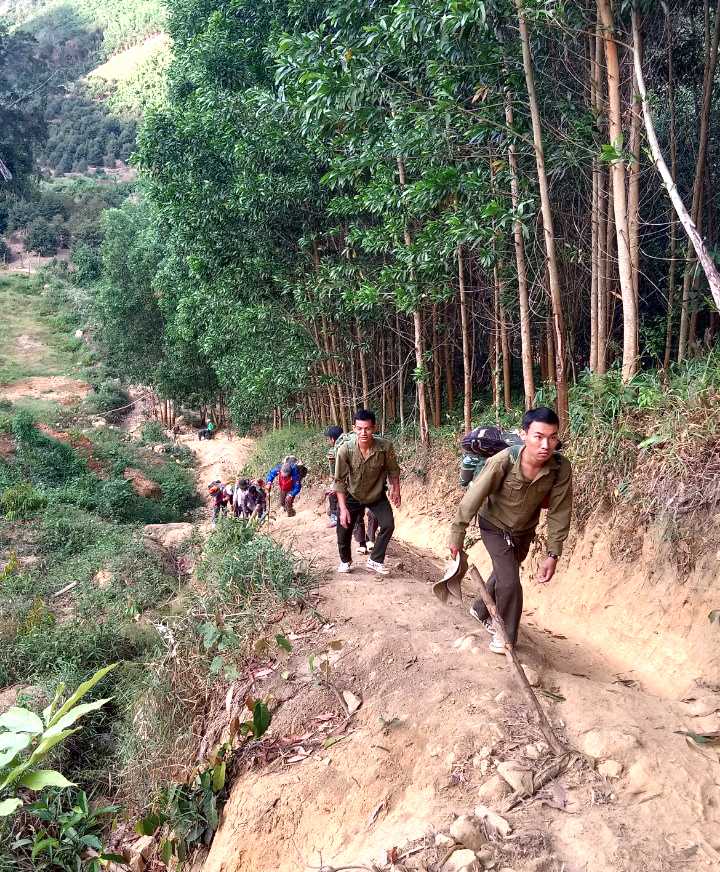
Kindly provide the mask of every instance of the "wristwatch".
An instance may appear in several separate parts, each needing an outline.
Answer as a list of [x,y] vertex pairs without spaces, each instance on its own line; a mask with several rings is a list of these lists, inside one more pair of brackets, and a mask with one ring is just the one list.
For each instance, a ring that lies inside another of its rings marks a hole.
[[560,559],[559,558],[559,556],[555,553],[549,551],[548,553],[548,557],[550,557],[556,560]]

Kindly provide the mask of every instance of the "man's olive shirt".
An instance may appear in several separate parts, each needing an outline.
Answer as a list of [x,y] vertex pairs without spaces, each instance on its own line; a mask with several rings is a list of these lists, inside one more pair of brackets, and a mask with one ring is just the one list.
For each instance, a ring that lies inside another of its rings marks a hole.
[[542,501],[549,495],[549,506],[547,516],[547,550],[559,556],[569,532],[572,507],[572,473],[570,464],[564,456],[560,461],[552,454],[531,482],[522,474],[520,466],[523,447],[514,463],[507,448],[487,460],[481,473],[470,485],[459,506],[451,531],[450,544],[463,549],[467,527],[477,515],[499,528],[512,534],[533,532],[539,522]]
[[400,472],[392,442],[384,437],[373,436],[373,442],[367,458],[363,458],[357,439],[353,445],[343,444],[337,450],[335,470],[335,493],[351,494],[359,503],[367,505],[375,502],[381,498],[385,488],[386,477],[399,478]]

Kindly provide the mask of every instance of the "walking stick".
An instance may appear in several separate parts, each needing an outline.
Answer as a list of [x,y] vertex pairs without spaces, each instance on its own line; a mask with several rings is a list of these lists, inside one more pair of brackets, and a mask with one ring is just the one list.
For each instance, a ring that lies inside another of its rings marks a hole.
[[568,754],[570,750],[562,743],[553,730],[526,676],[512,645],[510,644],[504,622],[498,612],[494,601],[490,595],[482,577],[474,565],[469,566],[469,575],[477,585],[482,599],[493,620],[494,628],[504,647],[504,652],[508,660],[510,670],[535,712],[537,717],[538,725],[546,741],[555,754],[560,755]]

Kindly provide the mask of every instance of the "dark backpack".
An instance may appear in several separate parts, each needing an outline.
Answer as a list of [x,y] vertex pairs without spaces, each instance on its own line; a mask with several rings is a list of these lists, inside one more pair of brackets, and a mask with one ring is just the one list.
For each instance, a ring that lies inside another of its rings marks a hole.
[[463,437],[461,444],[463,451],[463,455],[460,465],[459,482],[462,487],[466,487],[476,477],[480,474],[488,458],[513,445],[521,445],[522,441],[517,433],[494,427],[481,426],[472,430]]

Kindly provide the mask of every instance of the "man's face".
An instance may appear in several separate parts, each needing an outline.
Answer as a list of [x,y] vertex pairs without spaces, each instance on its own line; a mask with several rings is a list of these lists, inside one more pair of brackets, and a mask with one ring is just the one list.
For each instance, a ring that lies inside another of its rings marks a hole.
[[521,430],[520,435],[525,445],[525,449],[533,460],[543,463],[549,458],[555,449],[558,443],[558,427],[555,425],[537,422],[532,422],[527,430]]
[[357,435],[359,444],[364,447],[368,447],[372,442],[372,438],[377,426],[368,420],[356,420],[353,425],[353,432]]

